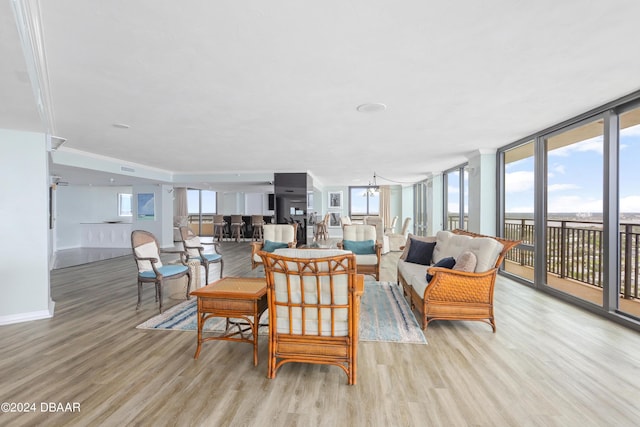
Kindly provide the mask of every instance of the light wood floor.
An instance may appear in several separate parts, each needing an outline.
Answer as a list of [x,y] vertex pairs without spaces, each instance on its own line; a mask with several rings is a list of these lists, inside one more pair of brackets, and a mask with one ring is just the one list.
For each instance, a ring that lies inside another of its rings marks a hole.
[[[427,330],[428,345],[360,342],[357,385],[348,387],[345,374],[337,367],[300,364],[283,365],[275,379],[266,379],[267,338],[260,337],[259,366],[253,367],[250,345],[228,342],[205,342],[199,360],[192,359],[196,344],[195,332],[137,330],[135,326],[156,314],[151,286],[146,289],[141,310],[136,312],[135,266],[130,256],[52,271],[52,294],[57,304],[54,318],[0,327],[0,400],[4,402],[36,402],[37,413],[0,413],[0,425],[155,426],[469,426],[637,426],[640,419],[640,334],[501,277],[496,288],[497,334],[488,325],[477,322],[433,322]],[[251,275],[248,243],[225,243],[225,275]],[[79,402],[80,413],[42,413],[41,402]],[[385,255],[384,280],[393,279],[397,252]]]

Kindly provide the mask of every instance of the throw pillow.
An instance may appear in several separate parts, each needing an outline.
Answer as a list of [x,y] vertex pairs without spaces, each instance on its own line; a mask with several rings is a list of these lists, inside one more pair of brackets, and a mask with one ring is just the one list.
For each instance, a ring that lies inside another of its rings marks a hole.
[[288,248],[288,243],[284,242],[274,242],[269,240],[265,240],[263,245],[262,250],[266,252],[273,252],[277,249]]
[[[455,259],[452,257],[447,257],[442,259],[432,266],[433,267],[441,267],[445,268],[452,269],[456,263]],[[428,273],[427,272],[426,277],[427,282],[430,282],[433,276]]]
[[474,272],[477,263],[477,259],[476,255],[472,252],[468,251],[463,251],[459,256],[453,268],[453,270],[468,272]]
[[344,250],[350,250],[353,254],[360,255],[375,254],[375,244],[374,240],[357,241],[349,240],[343,240],[343,246]]
[[409,239],[411,240],[409,250],[407,255],[406,262],[424,265],[430,265],[431,263],[434,248],[436,244],[435,242],[431,243],[418,240],[414,239]]
[[[157,247],[155,243],[151,242],[139,246],[135,248],[135,252],[138,257],[143,258],[155,258],[159,261],[155,264],[157,268],[162,267],[162,263],[159,256],[159,252]],[[151,261],[145,260],[139,262],[138,269],[140,272],[153,270]]]

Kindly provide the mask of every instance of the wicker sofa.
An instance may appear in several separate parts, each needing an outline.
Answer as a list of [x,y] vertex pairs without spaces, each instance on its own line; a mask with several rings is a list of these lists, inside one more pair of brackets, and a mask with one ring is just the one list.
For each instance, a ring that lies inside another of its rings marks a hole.
[[[489,323],[495,333],[496,328],[493,309],[493,301],[494,287],[497,271],[507,252],[521,242],[482,235],[461,230],[452,232],[441,231],[432,237],[422,237],[410,235],[406,245],[398,263],[398,284],[402,286],[404,294],[413,308],[420,313],[422,328],[426,330],[428,323],[434,320],[475,320]],[[411,245],[413,241],[434,243],[432,258],[424,265],[406,261],[411,251]],[[472,267],[472,271],[431,266],[449,256],[459,261],[462,255],[468,256],[469,251],[476,261]],[[427,282],[427,272],[433,277]]]

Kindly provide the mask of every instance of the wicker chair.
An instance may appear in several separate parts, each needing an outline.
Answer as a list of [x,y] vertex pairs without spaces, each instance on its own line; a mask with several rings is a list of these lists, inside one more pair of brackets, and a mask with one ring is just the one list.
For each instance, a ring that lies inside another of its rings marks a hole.
[[[181,241],[184,247],[186,253],[187,261],[192,260],[198,260],[205,270],[205,283],[209,285],[209,268],[210,264],[220,263],[220,278],[223,278],[223,272],[224,262],[221,253],[219,242],[201,242],[198,236],[188,227],[180,227]],[[213,253],[205,252],[204,245],[212,246],[214,251]]]
[[269,316],[269,347],[268,378],[274,378],[278,369],[285,363],[295,362],[336,365],[345,371],[350,385],[356,383],[359,310],[359,302],[364,290],[364,277],[356,273],[355,256],[347,251],[322,249],[280,249],[273,253],[260,252],[265,267]]
[[376,228],[372,225],[357,224],[345,225],[343,229],[343,240],[337,243],[338,248],[350,250],[352,249],[344,244],[347,242],[357,242],[374,241],[373,253],[356,253],[357,269],[359,273],[366,274],[374,276],[377,281],[380,277],[380,271],[382,248],[382,244],[376,240]]
[[[188,280],[186,294],[188,300],[190,296],[191,278],[190,268],[185,264],[185,251],[166,250],[160,249],[158,242],[154,235],[149,232],[141,230],[133,230],[131,236],[131,241],[134,257],[138,270],[138,297],[136,309],[139,309],[141,303],[142,283],[154,283],[155,289],[156,302],[159,302],[159,310],[161,314],[163,310],[163,302],[162,287],[166,279],[176,279],[186,275]],[[167,253],[180,254],[180,264],[174,265],[163,265],[160,259],[160,253]]]
[[263,250],[266,241],[274,243],[283,243],[290,248],[295,248],[297,244],[297,223],[291,224],[265,224],[263,227],[263,231],[264,241],[251,243],[252,247],[251,262],[252,260],[252,269],[255,269],[258,265],[262,264],[262,259],[258,253]]
[[452,233],[474,237],[489,237],[502,244],[502,248],[496,260],[494,267],[486,271],[477,273],[461,271],[439,267],[431,267],[427,269],[432,278],[426,287],[423,294],[418,294],[398,269],[398,283],[402,285],[405,293],[409,298],[413,309],[420,313],[422,327],[425,331],[429,322],[436,320],[468,320],[483,321],[490,324],[494,333],[496,329],[493,307],[494,288],[497,272],[508,251],[521,242],[478,234],[462,230],[454,230]]

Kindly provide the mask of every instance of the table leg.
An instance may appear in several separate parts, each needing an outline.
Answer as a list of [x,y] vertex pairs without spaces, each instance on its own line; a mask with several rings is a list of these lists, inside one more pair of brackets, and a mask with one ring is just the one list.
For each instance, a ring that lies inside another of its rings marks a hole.
[[202,340],[202,335],[203,321],[204,313],[200,313],[199,309],[197,314],[198,318],[197,327],[197,348],[194,357],[194,359],[198,359],[201,350]]
[[256,302],[254,313],[252,325],[253,340],[254,354],[254,366],[257,366],[258,362],[258,330],[259,326],[258,309]]

